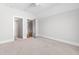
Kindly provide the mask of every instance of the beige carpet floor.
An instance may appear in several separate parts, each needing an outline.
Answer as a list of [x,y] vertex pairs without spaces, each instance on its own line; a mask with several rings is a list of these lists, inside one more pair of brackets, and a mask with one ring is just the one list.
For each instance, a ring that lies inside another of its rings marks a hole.
[[55,41],[50,39],[40,38],[28,38],[30,39],[22,40],[24,39],[19,39],[14,42],[7,43],[3,44],[0,44],[0,55],[78,55],[79,53],[79,47],[70,45],[63,43]]

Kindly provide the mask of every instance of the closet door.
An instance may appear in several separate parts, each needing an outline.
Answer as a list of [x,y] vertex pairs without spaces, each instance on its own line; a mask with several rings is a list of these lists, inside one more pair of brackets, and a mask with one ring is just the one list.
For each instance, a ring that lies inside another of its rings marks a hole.
[[33,37],[36,37],[36,20],[33,20]]

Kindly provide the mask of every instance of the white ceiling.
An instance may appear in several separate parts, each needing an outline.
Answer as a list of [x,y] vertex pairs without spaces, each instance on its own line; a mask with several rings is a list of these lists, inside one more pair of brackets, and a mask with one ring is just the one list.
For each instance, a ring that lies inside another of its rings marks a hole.
[[38,14],[47,10],[55,6],[56,5],[58,4],[54,3],[40,3],[39,2],[40,6],[32,7],[29,5],[32,3],[4,3],[2,4],[13,8],[14,8],[25,11],[27,11],[34,14],[34,15],[38,15]]
[[65,3],[67,4],[61,3],[63,4],[59,3],[40,3],[39,2],[40,6],[31,6],[32,3],[0,3],[1,4],[9,7],[18,9],[24,11],[32,13],[32,14],[38,18],[46,17],[51,15],[56,14],[60,12],[63,12],[67,10],[71,10],[75,8],[79,8],[79,4],[75,3]]

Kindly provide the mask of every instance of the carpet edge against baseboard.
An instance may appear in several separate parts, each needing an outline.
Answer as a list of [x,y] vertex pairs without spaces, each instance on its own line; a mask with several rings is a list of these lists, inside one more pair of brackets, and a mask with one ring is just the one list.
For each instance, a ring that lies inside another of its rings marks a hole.
[[15,40],[7,39],[9,40],[0,41],[0,44],[2,44],[14,41]]
[[57,41],[61,42],[72,45],[77,46],[79,47],[79,43],[73,42],[68,41],[56,38],[48,36],[42,35],[37,35],[40,37],[51,39]]

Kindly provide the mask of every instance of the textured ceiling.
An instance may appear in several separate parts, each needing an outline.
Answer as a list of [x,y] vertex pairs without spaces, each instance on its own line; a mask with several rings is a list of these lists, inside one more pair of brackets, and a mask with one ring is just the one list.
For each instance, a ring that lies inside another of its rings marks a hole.
[[40,6],[31,6],[31,3],[3,3],[3,5],[8,6],[12,8],[15,8],[20,10],[27,11],[36,15],[49,9],[50,8],[51,8],[57,4],[55,3],[40,3],[39,2]]
[[[36,16],[37,18],[42,18],[43,17],[44,18],[44,17],[47,17],[57,13],[56,14],[60,12],[63,12],[68,10],[72,10],[73,9],[79,8],[79,3],[39,3],[40,5],[37,6],[34,6],[35,4],[34,3],[2,3],[2,5],[5,5],[5,6],[11,7],[11,8],[16,8],[16,9],[23,10],[23,11],[26,11],[31,13]],[[33,5],[30,5],[33,4]],[[1,3],[0,3],[1,4]]]

